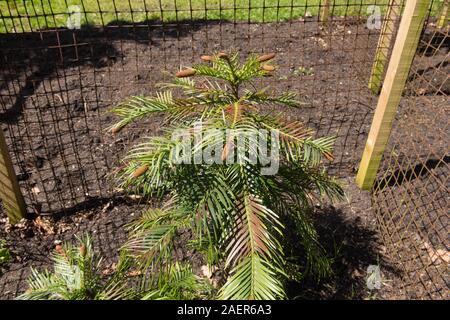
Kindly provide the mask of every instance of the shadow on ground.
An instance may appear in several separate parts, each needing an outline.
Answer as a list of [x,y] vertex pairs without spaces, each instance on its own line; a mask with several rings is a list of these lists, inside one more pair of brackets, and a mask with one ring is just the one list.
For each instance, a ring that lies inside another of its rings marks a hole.
[[[137,24],[132,24],[128,22],[118,20],[101,27],[87,25],[78,30],[71,30],[64,28],[60,28],[29,33],[16,33],[0,34],[0,64],[4,67],[0,73],[3,78],[0,84],[0,93],[3,89],[16,97],[15,101],[0,113],[0,123],[16,123],[21,114],[26,99],[34,94],[41,81],[50,77],[61,77],[61,70],[72,67],[89,66],[96,68],[102,68],[114,63],[118,60],[123,59],[123,54],[116,49],[113,44],[118,41],[133,41],[146,44],[150,46],[159,46],[168,38],[176,38],[185,37],[190,33],[205,27],[220,23],[216,21],[196,21],[180,22],[176,24],[164,24],[155,20],[150,20]],[[19,88],[7,88],[8,83],[20,84]],[[148,28],[142,28],[145,24]]]
[[[384,261],[380,251],[380,243],[375,230],[363,226],[359,218],[349,217],[347,213],[330,206],[314,212],[314,222],[320,238],[320,242],[331,259],[333,272],[330,276],[319,280],[308,274],[301,282],[291,282],[288,286],[288,294],[290,299],[324,299],[328,300],[341,299],[367,299],[376,297],[376,291],[370,291],[366,286],[367,274],[367,268],[372,265],[379,267],[382,272],[386,272],[390,274],[399,275],[400,271],[391,266]],[[298,256],[304,256],[302,249],[298,247]]]

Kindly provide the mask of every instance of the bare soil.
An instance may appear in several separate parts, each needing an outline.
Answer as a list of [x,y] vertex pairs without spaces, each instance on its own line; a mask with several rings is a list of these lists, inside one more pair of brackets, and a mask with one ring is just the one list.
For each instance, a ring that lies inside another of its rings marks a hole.
[[[347,201],[333,206],[316,207],[314,216],[322,241],[330,256],[334,257],[334,275],[319,282],[307,278],[301,284],[289,284],[289,297],[306,299],[349,299],[380,298],[393,299],[402,297],[390,283],[400,280],[402,270],[397,270],[385,259],[386,249],[380,240],[369,194],[361,191],[353,184],[355,171],[369,128],[377,97],[367,89],[367,82],[378,37],[378,31],[367,30],[362,22],[349,20],[336,23],[325,30],[312,20],[269,24],[238,24],[214,22],[196,22],[183,25],[113,25],[103,28],[90,28],[74,32],[63,30],[32,34],[0,35],[0,64],[8,66],[0,71],[0,122],[7,138],[19,178],[33,219],[15,226],[7,225],[5,214],[1,212],[0,237],[6,239],[14,257],[12,262],[0,268],[0,299],[11,299],[24,290],[30,266],[50,267],[48,255],[59,241],[70,240],[77,234],[88,232],[92,234],[97,248],[105,257],[105,269],[115,262],[117,251],[127,237],[123,227],[137,216],[146,205],[123,195],[113,188],[112,174],[128,147],[145,136],[161,133],[161,119],[146,120],[125,130],[115,137],[105,131],[114,119],[106,110],[131,95],[155,93],[155,84],[168,78],[160,69],[173,73],[181,66],[196,61],[201,54],[219,50],[237,49],[244,56],[250,53],[276,52],[279,69],[276,76],[262,81],[277,91],[289,90],[297,93],[307,107],[296,110],[286,110],[286,117],[302,120],[317,131],[317,136],[336,135],[336,158],[329,168],[331,173],[341,178],[346,187]],[[368,265],[380,265],[385,281],[381,289],[371,291],[365,286]],[[201,257],[184,246],[181,240],[177,257],[192,261],[197,269],[203,262]],[[424,112],[433,112],[433,106],[424,106]],[[182,233],[182,239],[190,236]]]

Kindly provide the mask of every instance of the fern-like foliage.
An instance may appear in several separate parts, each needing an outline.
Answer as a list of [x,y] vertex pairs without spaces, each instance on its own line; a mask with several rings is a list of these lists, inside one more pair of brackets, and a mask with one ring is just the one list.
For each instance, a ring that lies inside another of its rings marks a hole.
[[0,239],[0,267],[4,264],[5,264],[11,261],[12,260],[12,256],[10,251],[7,247],[6,245],[6,241],[2,239]]
[[[219,290],[219,299],[277,299],[286,297],[283,284],[286,277],[284,245],[286,227],[295,228],[300,242],[304,245],[309,263],[307,269],[329,271],[316,233],[307,214],[312,203],[328,198],[333,200],[343,196],[342,188],[323,170],[324,161],[332,161],[334,137],[315,137],[313,131],[297,121],[287,121],[281,112],[267,111],[282,108],[298,108],[302,105],[293,93],[273,94],[269,88],[256,89],[255,79],[272,75],[276,68],[271,62],[275,55],[251,56],[241,64],[238,54],[219,53],[212,56],[202,56],[204,62],[179,71],[174,82],[160,85],[164,91],[153,97],[132,97],[112,110],[120,119],[110,129],[116,134],[130,123],[156,114],[164,116],[164,128],[166,132],[163,136],[147,138],[144,142],[134,146],[124,161],[124,168],[117,177],[121,187],[166,201],[170,199],[162,209],[151,209],[130,226],[131,237],[125,247],[146,272],[155,272],[173,265],[172,248],[173,240],[180,230],[191,229],[199,248],[206,252],[209,264],[223,266],[227,275],[225,283]],[[253,138],[261,136],[261,129],[271,133],[263,138],[270,151],[279,151],[269,159],[278,164],[279,170],[266,175],[262,170],[267,164],[261,156],[259,145]],[[182,161],[177,163],[174,159],[187,144],[193,147],[183,154]],[[153,292],[146,298],[175,296],[161,289],[161,293]],[[284,226],[286,216],[295,221],[294,225]],[[181,131],[187,135],[182,139],[173,139]],[[211,154],[214,161],[202,158],[203,154]],[[242,148],[246,152],[233,152]],[[180,272],[179,266],[173,270]]]
[[144,287],[148,286],[151,289],[144,289],[141,298],[141,300],[188,300],[204,298],[205,299],[209,298],[211,294],[214,290],[207,280],[196,275],[194,273],[192,269],[189,265],[176,262],[168,265],[163,271],[146,279]]
[[66,243],[57,247],[52,255],[52,259],[54,263],[54,268],[53,272],[46,270],[41,272],[33,268],[31,270],[31,274],[28,280],[29,290],[16,298],[22,300],[111,300],[131,298],[134,294],[125,281],[125,272],[129,266],[126,259],[119,261],[115,275],[106,280],[102,278],[101,267],[102,259],[95,254],[90,236],[84,236],[77,239],[79,244],[75,245],[70,243]]

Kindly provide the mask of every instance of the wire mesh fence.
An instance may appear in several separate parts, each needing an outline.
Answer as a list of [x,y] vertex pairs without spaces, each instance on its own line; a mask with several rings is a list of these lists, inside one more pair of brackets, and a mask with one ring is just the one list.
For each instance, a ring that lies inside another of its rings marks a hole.
[[[318,135],[334,135],[338,137],[333,171],[343,177],[354,170],[367,130],[376,97],[367,89],[367,82],[380,30],[367,27],[369,5],[377,4],[381,13],[386,11],[387,1],[336,1],[329,9],[327,16],[319,15],[324,6],[323,2],[285,1],[98,1],[79,1],[77,9],[67,9],[76,2],[58,1],[8,1],[0,3],[0,58],[3,65],[0,92],[1,117],[28,205],[37,213],[57,212],[94,199],[111,196],[111,184],[107,182],[108,174],[128,139],[138,139],[143,130],[136,129],[127,136],[113,138],[103,130],[113,122],[106,110],[130,94],[149,94],[155,91],[155,83],[168,78],[162,71],[174,72],[183,64],[189,64],[206,52],[235,49],[245,54],[272,51],[278,53],[279,75],[266,82],[281,90],[288,89],[296,92],[309,107],[289,116],[300,118],[316,129]],[[77,19],[81,28],[68,29]],[[158,123],[150,124],[157,129]]]
[[450,196],[449,165],[450,159],[448,117],[450,110],[449,28],[439,28],[433,22],[422,36],[404,93],[379,173],[379,178],[373,189],[373,204],[384,242],[389,249],[391,259],[403,270],[402,277],[403,281],[397,286],[403,297],[414,298],[448,299],[449,276],[448,265],[450,261],[448,232],[449,228],[449,217],[448,212]]
[[[391,0],[219,0],[211,1],[189,0],[106,0],[6,1],[0,0],[0,123],[6,137],[19,181],[30,211],[43,215],[55,215],[106,202],[117,193],[111,180],[111,174],[130,142],[161,131],[159,120],[146,121],[113,137],[106,129],[114,120],[107,110],[130,95],[151,94],[156,91],[156,83],[166,80],[182,65],[189,65],[203,54],[223,50],[237,50],[244,56],[250,53],[276,52],[279,69],[276,76],[261,81],[277,90],[292,90],[306,106],[286,115],[303,121],[315,130],[318,136],[336,135],[335,159],[328,170],[339,177],[347,177],[354,174],[364,146],[377,98],[368,86],[377,47],[381,48],[387,61],[391,42],[379,43],[380,35],[395,36],[403,1]],[[402,105],[421,115],[419,102],[432,96],[443,99],[448,76],[447,63],[443,63],[428,73],[420,69],[409,80]],[[393,220],[386,220],[383,204],[393,186],[389,183],[378,183],[374,191],[374,202],[386,242],[392,244],[394,234],[401,235],[400,224]],[[423,37],[420,55],[445,60],[440,52],[448,47],[448,29],[433,28]],[[409,160],[391,163],[388,157],[384,162],[386,172],[401,170],[414,162],[410,151],[414,144],[403,143]],[[442,108],[435,106],[438,100],[431,100],[434,119],[429,119],[429,125],[446,118],[437,116],[448,104],[448,100],[439,102]],[[446,190],[441,206],[441,215],[448,201],[448,186],[439,188],[446,180],[436,185],[436,200]],[[445,162],[445,139],[441,144],[439,163]],[[446,124],[442,122],[436,131],[445,134]],[[409,128],[395,128],[394,132],[406,132],[409,140]],[[421,211],[425,214],[434,201],[428,201]],[[438,73],[444,80],[440,85],[433,80]],[[434,17],[439,10],[435,4],[430,12]],[[426,87],[418,82],[428,78]],[[406,126],[408,122],[398,120],[397,124]],[[425,150],[421,159],[429,159]],[[377,76],[382,80],[383,71]],[[426,150],[427,144],[420,144]]]

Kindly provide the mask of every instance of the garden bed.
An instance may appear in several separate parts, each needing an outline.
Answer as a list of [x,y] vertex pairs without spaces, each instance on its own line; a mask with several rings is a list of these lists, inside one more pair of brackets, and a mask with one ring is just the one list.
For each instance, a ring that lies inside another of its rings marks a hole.
[[[276,62],[280,67],[276,75],[263,81],[278,91],[289,90],[299,94],[299,99],[307,104],[303,109],[286,111],[286,116],[302,120],[316,130],[318,136],[337,135],[336,158],[330,168],[331,172],[341,178],[346,186],[347,200],[337,205],[316,208],[314,215],[319,232],[329,255],[335,256],[334,275],[318,284],[311,279],[288,287],[289,297],[330,299],[341,298],[402,298],[394,288],[401,272],[384,263],[385,249],[379,242],[369,194],[358,190],[353,184],[355,169],[367,136],[376,99],[367,88],[367,81],[378,36],[378,31],[369,31],[356,18],[354,22],[337,23],[325,31],[314,21],[271,24],[194,23],[178,26],[88,28],[77,32],[75,39],[71,31],[60,30],[57,44],[55,33],[0,35],[0,46],[10,68],[0,71],[7,81],[0,83],[0,94],[5,102],[12,106],[0,120],[8,124],[7,136],[13,155],[20,182],[33,214],[39,218],[16,227],[9,227],[1,213],[0,237],[6,239],[13,253],[14,260],[0,270],[0,299],[12,298],[26,288],[25,279],[31,266],[50,267],[48,255],[59,241],[73,239],[73,235],[87,231],[91,233],[97,248],[105,257],[105,269],[112,268],[117,252],[126,237],[123,226],[137,216],[145,206],[137,200],[126,196],[114,196],[118,191],[112,187],[111,174],[130,142],[137,141],[147,134],[161,134],[160,119],[144,122],[138,127],[133,125],[114,137],[105,131],[114,119],[106,110],[130,95],[155,93],[155,84],[169,77],[162,75],[161,68],[174,74],[180,64],[198,60],[199,55],[217,50],[234,48],[242,53],[278,52]],[[365,286],[366,269],[370,265],[380,265],[386,281],[380,290],[370,291]],[[193,260],[197,272],[202,263],[197,254],[187,249],[181,240],[179,258]],[[423,112],[433,112],[433,106],[425,106]]]
[[317,131],[317,136],[336,135],[336,158],[331,168],[333,173],[343,178],[354,171],[369,129],[371,116],[376,100],[367,88],[367,80],[378,35],[377,31],[368,30],[356,18],[353,22],[349,19],[344,23],[338,23],[329,31],[323,31],[315,21],[271,24],[246,24],[216,23],[155,27],[151,29],[140,27],[118,27],[81,29],[74,34],[66,30],[38,34],[0,35],[2,56],[8,68],[1,71],[6,81],[0,85],[0,94],[6,109],[0,120],[8,125],[7,135],[21,185],[26,190],[25,195],[34,212],[38,214],[51,214],[98,197],[106,198],[111,195],[111,173],[125,147],[145,134],[161,133],[160,118],[129,128],[114,137],[105,131],[114,120],[107,110],[131,95],[155,93],[155,84],[171,79],[163,71],[174,73],[181,65],[199,61],[199,55],[224,48],[240,50],[243,55],[271,51],[278,53],[276,63],[280,66],[275,76],[263,81],[277,91],[290,90],[298,94],[305,107],[298,110],[283,110],[287,117],[299,119]]

